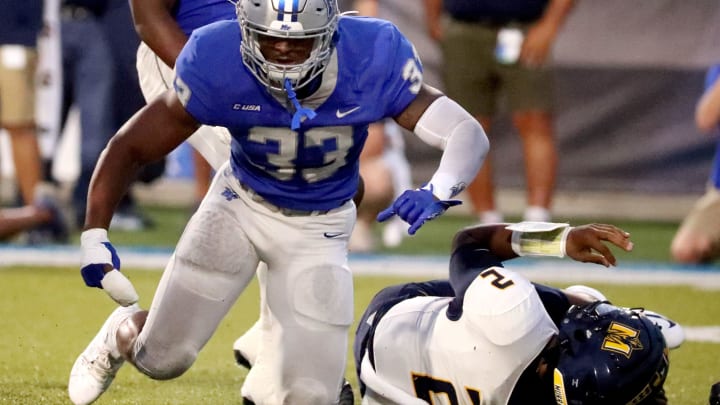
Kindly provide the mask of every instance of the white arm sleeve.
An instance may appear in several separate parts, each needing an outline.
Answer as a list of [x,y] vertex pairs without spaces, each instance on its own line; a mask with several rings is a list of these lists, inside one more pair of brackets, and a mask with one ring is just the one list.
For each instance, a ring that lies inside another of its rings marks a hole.
[[438,168],[429,182],[433,187],[433,195],[442,200],[449,199],[461,192],[473,179],[482,165],[489,149],[489,141],[482,127],[477,120],[473,117],[458,104],[446,96],[442,96],[434,101],[422,115],[415,126],[414,133],[426,143],[444,151]]

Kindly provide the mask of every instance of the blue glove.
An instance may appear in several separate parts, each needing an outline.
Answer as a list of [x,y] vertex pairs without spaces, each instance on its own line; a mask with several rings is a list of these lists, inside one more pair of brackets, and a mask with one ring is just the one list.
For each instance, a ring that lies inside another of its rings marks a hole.
[[431,185],[429,190],[424,188],[413,190],[407,190],[402,194],[387,208],[378,214],[377,221],[382,222],[390,218],[394,215],[397,215],[406,222],[411,225],[408,230],[408,235],[414,235],[419,228],[426,222],[439,216],[451,207],[463,203],[458,200],[437,200],[432,191],[433,189]]
[[96,228],[85,231],[81,234],[81,245],[83,254],[81,274],[87,286],[101,288],[116,302],[123,306],[128,306],[137,302],[139,298],[132,284],[120,271],[120,260],[115,249],[108,240],[106,229]]

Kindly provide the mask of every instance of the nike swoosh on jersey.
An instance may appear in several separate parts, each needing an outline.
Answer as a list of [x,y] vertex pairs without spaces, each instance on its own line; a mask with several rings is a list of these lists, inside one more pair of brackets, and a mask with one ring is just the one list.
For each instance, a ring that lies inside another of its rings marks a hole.
[[326,232],[322,235],[327,238],[335,238],[344,235],[344,233],[342,232]]
[[338,118],[342,118],[360,109],[360,105],[345,111],[340,111],[340,109],[337,109],[336,112],[336,117]]

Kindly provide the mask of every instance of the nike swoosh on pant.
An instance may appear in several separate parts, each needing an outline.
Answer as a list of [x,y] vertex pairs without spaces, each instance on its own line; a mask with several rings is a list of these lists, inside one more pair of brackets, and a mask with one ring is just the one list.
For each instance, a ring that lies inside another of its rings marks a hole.
[[343,235],[345,233],[339,232],[326,232],[322,235],[327,238],[335,238]]

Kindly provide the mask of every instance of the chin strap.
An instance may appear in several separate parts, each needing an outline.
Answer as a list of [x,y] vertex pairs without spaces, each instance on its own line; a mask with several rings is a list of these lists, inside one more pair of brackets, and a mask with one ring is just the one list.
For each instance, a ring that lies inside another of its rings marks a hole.
[[289,79],[285,79],[284,84],[285,89],[288,95],[289,100],[293,105],[296,110],[292,118],[291,127],[294,130],[300,128],[300,124],[303,117],[307,117],[309,119],[313,119],[317,114],[311,109],[303,107],[301,105],[297,99],[297,95],[293,89],[291,83]]

